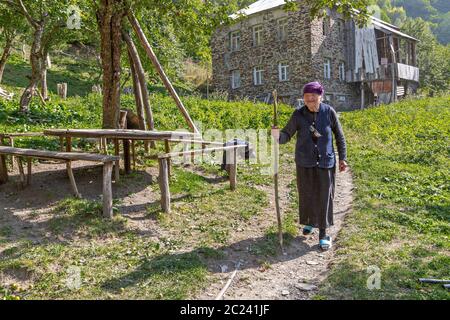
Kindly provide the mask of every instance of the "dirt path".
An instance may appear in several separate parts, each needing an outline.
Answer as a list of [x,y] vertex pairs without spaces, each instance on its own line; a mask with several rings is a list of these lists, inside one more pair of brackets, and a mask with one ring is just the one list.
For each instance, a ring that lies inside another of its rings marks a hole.
[[[328,233],[333,239],[333,249],[322,253],[318,246],[318,229],[311,236],[305,237],[300,233],[285,249],[285,254],[274,257],[265,262],[264,267],[260,264],[250,260],[245,248],[236,248],[229,253],[227,259],[235,264],[240,263],[239,269],[231,285],[222,298],[226,300],[237,299],[308,299],[318,292],[318,287],[325,278],[329,269],[329,265],[333,260],[336,247],[339,243],[338,233],[342,226],[345,215],[352,209],[352,192],[353,188],[351,171],[349,169],[342,173],[336,172],[336,190],[334,202],[334,226],[329,229]],[[287,196],[289,192],[288,185],[292,180],[294,172],[293,161],[285,162],[280,172],[280,199],[282,211],[288,206],[289,200]],[[200,299],[214,299],[222,289],[230,278],[235,268],[232,264],[227,264],[224,271],[218,275],[219,280],[196,298]],[[268,208],[265,221],[267,225],[276,222],[273,201],[274,197],[273,186],[266,189],[270,195],[272,208]],[[264,234],[252,234],[255,241]],[[245,243],[252,243],[250,237]],[[260,232],[264,229],[259,225]]]

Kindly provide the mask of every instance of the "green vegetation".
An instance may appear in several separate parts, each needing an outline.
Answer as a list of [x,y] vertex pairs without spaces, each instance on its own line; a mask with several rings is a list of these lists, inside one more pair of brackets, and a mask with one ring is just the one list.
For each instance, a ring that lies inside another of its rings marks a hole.
[[[418,278],[447,278],[450,261],[450,183],[450,148],[450,97],[432,99],[407,100],[391,105],[343,114],[341,118],[345,129],[349,147],[349,160],[355,179],[355,200],[352,213],[346,220],[346,225],[340,234],[337,264],[333,268],[321,292],[329,298],[346,299],[450,299],[449,293],[439,285],[419,284]],[[366,269],[370,266],[377,266],[381,272],[381,289],[367,290],[366,282],[369,276]]]
[[[155,239],[134,228],[127,218],[119,216],[107,223],[101,218],[100,203],[69,198],[56,204],[45,227],[48,234],[37,242],[7,226],[0,228],[0,242],[5,248],[1,254],[0,265],[3,274],[13,277],[18,282],[0,287],[0,294],[6,299],[71,298],[75,299],[94,298],[116,299],[120,298],[179,299],[191,297],[208,286],[215,272],[209,266],[227,258],[225,253],[235,241],[244,242],[251,255],[260,261],[262,268],[270,268],[267,258],[278,253],[276,225],[269,225],[257,242],[247,243],[238,234],[252,222],[265,220],[264,212],[269,199],[261,187],[271,185],[270,177],[258,175],[259,167],[246,164],[239,167],[239,189],[230,192],[228,182],[217,166],[203,165],[198,167],[202,173],[174,167],[171,183],[173,206],[171,215],[163,215],[157,202],[146,205],[147,217],[164,233]],[[447,277],[449,244],[449,129],[450,105],[448,96],[434,99],[406,100],[392,105],[345,113],[341,117],[349,147],[349,161],[355,177],[355,196],[354,211],[347,219],[338,244],[338,260],[316,299],[345,298],[375,298],[448,299],[448,293],[439,286],[417,284],[418,277]],[[269,128],[271,120],[271,106],[243,102],[237,103],[203,100],[197,97],[185,97],[184,100],[194,119],[203,119],[204,127],[246,127]],[[99,125],[100,98],[92,94],[85,97],[76,97],[61,101],[55,99],[46,107],[31,109],[36,119],[50,118],[51,127],[63,127],[75,122],[80,128]],[[183,121],[164,109],[176,110],[169,98],[156,93],[153,98],[156,117],[162,130],[183,125]],[[289,184],[291,205],[284,213],[284,231],[287,245],[298,233],[295,179]],[[11,131],[23,127],[29,120],[14,113],[13,102],[1,101],[1,118],[2,130]],[[369,265],[381,268],[381,290],[368,290],[366,284]],[[80,267],[82,284],[78,290],[66,287],[70,267]],[[36,121],[26,128],[39,131],[50,123]],[[139,174],[133,174],[120,183],[132,184],[142,178]],[[292,110],[281,105],[282,123],[286,122]],[[123,104],[132,106],[132,96],[123,96]],[[292,144],[282,145],[282,153],[292,152]],[[26,144],[33,140],[23,139],[21,143]],[[207,176],[217,177],[214,183]],[[13,115],[19,120],[11,123]],[[152,192],[159,192],[155,184]]]
[[[111,222],[101,218],[101,204],[97,201],[68,198],[51,205],[48,219],[40,222],[35,234],[8,224],[0,226],[0,273],[8,281],[0,283],[0,299],[183,299],[192,297],[213,282],[216,271],[210,266],[227,259],[227,252],[236,244],[248,249],[249,256],[261,262],[261,268],[270,268],[267,257],[279,254],[276,225],[268,223],[260,238],[250,243],[239,233],[251,224],[267,222],[268,194],[263,190],[272,184],[270,176],[260,174],[260,166],[245,164],[238,167],[238,189],[232,192],[224,174],[216,166],[203,164],[189,171],[175,166],[170,182],[173,200],[172,214],[164,216],[157,201],[145,205],[143,210],[151,228],[144,230],[135,227],[134,220],[117,214]],[[450,101],[448,95],[438,98],[402,101],[392,105],[345,113],[341,117],[349,147],[349,161],[355,177],[354,211],[347,219],[338,243],[338,259],[315,299],[350,298],[448,299],[450,295],[439,286],[418,284],[417,277],[448,277],[450,220],[449,213]],[[46,128],[99,128],[101,124],[101,96],[87,93],[96,76],[95,71],[87,72],[87,65],[64,58],[55,59],[48,76],[52,100],[43,107],[35,97],[28,113],[18,112],[18,98],[26,82],[27,66],[14,55],[5,71],[3,87],[17,93],[13,101],[0,100],[0,132],[41,131]],[[218,99],[205,100],[191,93],[182,98],[193,119],[201,122],[202,128],[223,130],[237,128],[268,129],[272,122],[272,107],[247,101],[229,102]],[[160,86],[151,83],[151,101],[157,130],[187,128],[173,101],[159,90]],[[289,185],[291,206],[283,211],[285,240],[287,244],[298,234],[296,186],[294,180]],[[15,141],[18,146],[58,150],[59,143],[54,138],[27,138]],[[370,265],[381,269],[381,290],[368,290],[366,284]],[[53,92],[56,83],[64,79],[70,81],[68,100],[60,100]],[[142,171],[122,178],[117,187],[142,183]],[[79,268],[81,286],[74,288],[67,286],[73,268]],[[280,123],[286,123],[292,111],[291,107],[280,105]],[[134,109],[134,96],[122,95],[121,107]],[[75,139],[74,147],[89,151],[94,146],[82,139]],[[156,165],[155,160],[140,160],[137,168]],[[281,146],[283,154],[293,153],[294,143]],[[40,212],[34,210],[28,214],[31,219],[40,218]],[[156,183],[150,188],[153,193],[160,192]],[[183,86],[187,95],[190,86]],[[113,205],[118,208],[120,199]]]
[[448,30],[450,23],[450,6],[448,0],[369,0],[370,3],[378,5],[381,12],[381,18],[386,21],[401,26],[407,17],[414,18],[422,18],[432,27],[433,31],[440,43],[446,45],[450,43],[450,37]]

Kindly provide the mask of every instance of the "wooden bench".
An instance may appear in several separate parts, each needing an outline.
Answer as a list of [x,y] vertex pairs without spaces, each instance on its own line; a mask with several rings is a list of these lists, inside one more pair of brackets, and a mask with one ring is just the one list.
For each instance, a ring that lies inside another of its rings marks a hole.
[[[16,157],[20,175],[20,179],[22,186],[30,184],[31,180],[31,159],[33,158],[51,160],[57,160],[65,162],[72,189],[75,196],[80,198],[81,196],[77,188],[72,169],[72,161],[90,161],[103,163],[103,214],[105,217],[112,218],[112,186],[111,179],[113,164],[119,157],[99,154],[67,152],[58,152],[43,150],[28,149],[0,146],[0,184],[8,181],[8,174],[5,157],[8,155]],[[21,157],[27,160],[28,167],[27,178],[25,178]]]
[[[0,133],[0,146],[5,145],[6,145],[4,141],[5,140],[9,140],[9,144],[11,147],[15,147],[14,142],[15,139],[28,138],[36,137],[40,137],[44,136],[44,134],[39,132],[15,132],[13,133]],[[14,157],[12,157],[12,161],[14,167],[15,158]]]

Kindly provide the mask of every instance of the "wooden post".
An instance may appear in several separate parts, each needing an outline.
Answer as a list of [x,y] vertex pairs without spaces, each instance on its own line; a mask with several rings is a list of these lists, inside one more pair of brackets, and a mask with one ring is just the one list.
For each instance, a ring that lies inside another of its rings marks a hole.
[[[185,165],[189,164],[189,155],[187,154],[183,154],[183,164]],[[189,150],[189,146],[188,143],[184,142],[183,145],[183,152],[185,152]]]
[[[0,154],[0,184],[6,183],[8,180],[8,173],[6,163],[6,156],[1,154]],[[2,135],[0,135],[0,146],[2,146],[4,142],[3,143],[4,136]]]
[[70,136],[66,136],[66,152],[71,152],[72,150],[72,138]]
[[78,191],[76,183],[71,165],[71,161],[67,161],[66,164],[67,171],[71,185],[73,193],[76,198],[81,198],[81,194]]
[[111,162],[106,162],[103,166],[103,216],[107,218],[112,218],[113,216],[112,203],[112,186],[111,179],[113,163]]
[[103,148],[102,145],[103,141],[102,138],[98,138],[97,141],[97,149],[99,153],[102,152]]
[[131,141],[132,147],[132,154],[133,166],[133,170],[136,170],[136,153],[135,144],[135,140],[133,140]]
[[[15,156],[11,156],[11,169],[14,170],[14,164],[16,161],[14,160],[16,160]],[[13,137],[9,137],[10,145],[10,146],[14,148],[15,147],[14,143],[14,139]]]
[[167,159],[165,158],[160,158],[158,159],[159,163],[159,183],[161,194],[161,206],[164,212],[166,213],[170,213],[170,200],[169,179],[168,170]]
[[147,130],[144,114],[144,110],[141,91],[141,87],[139,81],[138,74],[137,76],[132,58],[129,49],[128,51],[127,49],[130,66],[130,70],[132,75],[132,80],[135,99],[136,108],[136,112],[139,120],[139,129],[142,130]]
[[102,150],[100,151],[104,154],[107,154],[107,142],[106,138],[101,138],[102,143],[101,144]]
[[[274,175],[274,186],[275,206],[277,218],[278,231],[278,235],[280,247],[282,252],[284,253],[283,242],[282,222],[281,217],[281,212],[279,204],[279,184],[278,186],[279,178],[278,172],[279,170],[279,141],[274,139],[273,148],[274,159],[273,163]],[[274,90],[272,93],[274,104],[273,128],[278,128],[278,99],[277,90]]]
[[57,86],[57,90],[58,94],[62,99],[66,99],[67,95],[67,83],[58,83]]
[[[170,145],[168,140],[166,138],[164,141],[165,147],[165,151],[166,153],[170,153],[171,149],[170,151]],[[170,157],[168,159],[167,157],[168,174],[170,178],[171,175],[171,161]]]
[[120,110],[119,123],[119,128],[122,129],[126,129],[127,127],[127,113],[129,113],[125,110]]
[[59,137],[60,143],[60,151],[63,152],[64,150],[64,137],[62,136]]
[[392,80],[391,97],[391,103],[397,101],[397,97],[396,78],[396,59],[394,43],[394,39],[392,35],[390,35],[389,38],[390,47],[391,51],[392,62],[391,63],[391,76]]
[[129,174],[131,173],[130,154],[130,140],[126,139],[123,139],[124,161],[125,174]]
[[230,186],[231,190],[235,190],[236,189],[237,179],[237,149],[235,148],[233,149],[232,150],[233,153],[232,158],[232,162],[229,167],[230,167],[230,172],[229,176],[230,182]]
[[17,163],[19,170],[20,178],[20,182],[22,189],[25,185],[25,177],[22,163],[22,159],[20,157],[16,157]]
[[31,183],[32,166],[32,160],[31,158],[27,158],[27,185],[30,185]]
[[[114,165],[115,177],[115,181],[116,183],[119,182],[120,178],[120,160],[116,160]],[[115,155],[120,157],[120,148],[118,139],[114,139]]]
[[[147,123],[147,130],[154,130],[154,123],[153,116],[149,100],[147,85],[145,78],[145,74],[144,69],[141,62],[138,51],[133,41],[128,32],[124,31],[123,30],[122,34],[128,48],[128,52],[130,60],[131,70],[136,74],[138,82],[137,83],[140,87],[141,100]],[[155,142],[151,141],[153,144]]]
[[5,183],[8,181],[8,173],[6,163],[6,156],[4,155],[0,155],[0,184]]

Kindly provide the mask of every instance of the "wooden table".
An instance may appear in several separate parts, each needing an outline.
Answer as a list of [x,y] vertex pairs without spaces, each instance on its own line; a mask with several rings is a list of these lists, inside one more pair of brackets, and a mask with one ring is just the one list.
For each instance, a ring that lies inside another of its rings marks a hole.
[[[185,139],[194,142],[202,143],[203,141],[194,139],[201,139],[200,135],[191,132],[171,131],[149,131],[125,129],[49,129],[44,130],[44,134],[50,136],[56,136],[60,138],[61,149],[64,144],[64,138],[66,141],[66,151],[71,152],[71,142],[72,138],[96,138],[104,142],[108,139],[113,139],[115,146],[115,154],[119,155],[119,146],[118,141],[122,139],[124,150],[124,165],[126,174],[131,172],[130,153],[130,146],[129,141],[141,140],[144,141],[164,141],[165,143],[166,152],[170,152],[169,141],[177,141]],[[117,161],[115,170],[116,180],[118,177],[118,172],[119,166]]]

